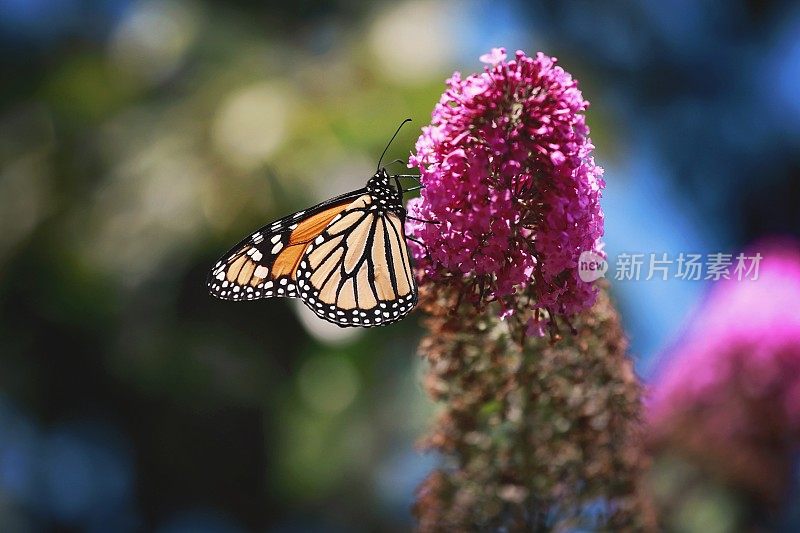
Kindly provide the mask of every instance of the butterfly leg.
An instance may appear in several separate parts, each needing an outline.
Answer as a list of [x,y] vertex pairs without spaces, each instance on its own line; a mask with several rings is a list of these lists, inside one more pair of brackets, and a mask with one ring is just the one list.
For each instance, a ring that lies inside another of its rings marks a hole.
[[440,223],[441,222],[422,219],[410,216],[406,216],[407,219],[417,221],[417,222],[439,225]]
[[397,189],[401,193],[399,194],[403,195],[408,192],[416,191],[425,188],[421,185],[407,189],[403,189],[399,179],[404,178],[409,178],[419,180],[419,176],[405,175],[396,175],[391,177],[394,179]]
[[431,258],[430,252],[426,244],[423,242],[409,235],[405,235],[405,238],[421,246],[425,251],[428,259],[430,260]]

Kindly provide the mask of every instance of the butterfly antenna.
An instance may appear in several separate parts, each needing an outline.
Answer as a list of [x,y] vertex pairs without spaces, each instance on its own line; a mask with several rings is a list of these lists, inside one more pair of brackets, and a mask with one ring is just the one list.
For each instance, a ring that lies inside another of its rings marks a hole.
[[409,117],[400,124],[381,155],[377,167],[376,172],[381,169],[381,164],[382,160],[391,144],[398,134],[403,126],[408,122],[412,121]]

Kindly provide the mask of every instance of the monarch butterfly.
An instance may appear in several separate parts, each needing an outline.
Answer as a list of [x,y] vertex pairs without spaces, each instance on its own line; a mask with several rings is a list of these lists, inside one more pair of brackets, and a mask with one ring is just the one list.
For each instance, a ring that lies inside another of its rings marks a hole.
[[367,182],[365,187],[336,197],[309,208],[284,217],[255,231],[236,245],[217,262],[209,274],[207,284],[210,294],[221,299],[238,301],[277,297],[299,298],[320,317],[341,327],[369,327],[386,325],[404,318],[416,305],[418,297],[417,287],[412,273],[404,228],[406,213],[403,204],[403,194],[421,187],[403,190],[399,178],[417,178],[417,176],[399,175],[390,176],[381,162],[389,146],[405,123],[411,119],[406,119],[398,128],[380,158],[376,172]]

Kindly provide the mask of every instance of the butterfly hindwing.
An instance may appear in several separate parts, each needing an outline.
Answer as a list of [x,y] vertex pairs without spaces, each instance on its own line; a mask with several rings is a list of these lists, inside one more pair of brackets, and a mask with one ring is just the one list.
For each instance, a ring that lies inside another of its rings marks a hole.
[[309,243],[321,233],[334,217],[359,196],[361,190],[334,198],[314,207],[290,215],[257,230],[235,246],[215,264],[208,277],[207,286],[213,296],[228,300],[248,300],[275,297],[296,297],[296,269]]
[[298,265],[296,279],[296,291],[305,304],[320,317],[341,326],[355,326],[368,327],[388,324],[401,319],[414,307],[417,301],[417,290],[411,269],[401,218],[402,206],[396,211],[386,206],[386,202],[369,194],[362,194],[333,218],[327,228],[308,245]]

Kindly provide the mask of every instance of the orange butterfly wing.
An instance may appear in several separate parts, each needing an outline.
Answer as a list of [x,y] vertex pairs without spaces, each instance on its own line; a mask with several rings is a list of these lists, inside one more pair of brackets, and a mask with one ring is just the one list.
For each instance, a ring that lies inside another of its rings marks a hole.
[[295,272],[308,244],[321,233],[330,222],[351,203],[354,196],[359,196],[357,192],[341,196],[307,210],[295,213],[264,227],[253,233],[236,245],[215,264],[208,277],[207,284],[210,293],[217,298],[228,300],[248,300],[275,297],[297,297]]

